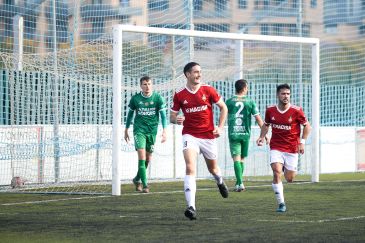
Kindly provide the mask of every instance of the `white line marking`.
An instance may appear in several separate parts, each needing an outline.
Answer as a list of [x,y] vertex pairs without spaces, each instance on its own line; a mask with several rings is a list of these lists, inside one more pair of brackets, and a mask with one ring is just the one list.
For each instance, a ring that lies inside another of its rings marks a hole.
[[140,216],[134,215],[121,215],[118,217],[123,218],[137,218]]
[[67,201],[76,200],[91,199],[98,198],[102,198],[113,197],[110,195],[106,195],[108,196],[100,196],[86,197],[74,198],[52,199],[48,200],[32,201],[21,202],[11,203],[4,203],[0,205],[2,206],[10,206],[14,205],[31,204],[36,204],[52,202]]
[[[66,201],[77,200],[90,199],[101,198],[105,198],[114,197],[111,195],[105,195],[101,196],[93,196],[87,197],[71,198],[55,199],[36,201],[17,202],[13,203],[4,203],[0,205],[2,206],[22,205],[25,204],[36,204],[52,202]],[[168,194],[183,193],[183,189],[178,191],[170,191],[160,192],[138,193],[134,193],[122,194],[122,198],[124,196],[135,196],[159,194]],[[348,180],[326,181],[321,181],[324,182],[348,182],[365,181],[365,179],[362,179],[358,180]],[[255,188],[266,187],[270,187],[273,185],[268,185],[246,186],[246,188]],[[292,184],[298,185],[303,184],[312,184],[312,182],[307,181],[305,182],[299,182],[289,183]],[[197,189],[197,191],[203,191],[216,190],[216,188],[204,188],[200,189]]]
[[274,222],[295,223],[322,223],[329,222],[346,221],[360,219],[365,218],[365,216],[355,216],[353,217],[347,217],[334,219],[330,219],[314,220],[256,220],[259,222]]

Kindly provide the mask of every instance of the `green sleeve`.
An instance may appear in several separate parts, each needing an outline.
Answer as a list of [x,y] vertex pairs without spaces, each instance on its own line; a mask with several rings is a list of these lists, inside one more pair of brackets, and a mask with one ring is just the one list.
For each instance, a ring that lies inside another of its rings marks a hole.
[[162,127],[165,128],[166,128],[167,124],[166,113],[166,103],[164,98],[160,95],[159,96],[159,111],[161,118]]
[[162,127],[165,128],[166,128],[167,124],[166,115],[166,109],[163,109],[159,111],[161,117]]
[[127,116],[126,124],[126,128],[129,128],[131,124],[133,118],[134,112],[134,111],[130,109]]

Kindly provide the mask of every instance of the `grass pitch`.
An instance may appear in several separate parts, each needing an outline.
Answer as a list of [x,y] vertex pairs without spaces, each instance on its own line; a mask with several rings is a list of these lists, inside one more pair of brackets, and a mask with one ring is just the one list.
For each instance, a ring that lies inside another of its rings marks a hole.
[[[185,200],[182,188],[183,182],[150,183],[151,193],[147,194],[135,193],[133,185],[122,185],[122,197],[108,196],[47,195],[29,194],[0,194],[0,242],[365,242],[365,173],[320,175],[321,183],[307,183],[283,184],[288,212],[281,214],[275,213],[276,205],[270,181],[246,182],[247,191],[239,193],[230,192],[229,198],[223,199],[220,195],[214,181],[206,180],[197,182],[198,191],[196,195],[198,219],[192,222],[184,216]],[[231,189],[234,184],[234,180],[225,180]]]

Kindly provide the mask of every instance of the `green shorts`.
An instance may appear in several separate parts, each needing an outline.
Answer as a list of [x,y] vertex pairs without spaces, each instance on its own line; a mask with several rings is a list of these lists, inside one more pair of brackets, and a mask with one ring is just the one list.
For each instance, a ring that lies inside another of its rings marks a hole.
[[230,150],[232,158],[233,157],[239,155],[242,157],[240,158],[245,158],[248,156],[249,140],[237,139],[229,139]]
[[138,133],[134,134],[134,136],[135,150],[141,149],[145,149],[147,152],[152,153],[154,150],[154,146],[156,139],[156,134],[146,134]]

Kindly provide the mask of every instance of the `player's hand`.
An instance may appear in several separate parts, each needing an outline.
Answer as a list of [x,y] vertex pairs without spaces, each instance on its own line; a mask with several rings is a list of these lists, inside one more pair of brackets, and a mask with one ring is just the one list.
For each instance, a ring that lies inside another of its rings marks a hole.
[[267,145],[270,143],[270,139],[266,134],[265,136],[265,140]]
[[176,118],[176,122],[178,125],[182,125],[185,119],[185,117],[181,115],[178,115]]
[[304,154],[304,151],[305,145],[301,143],[298,145],[298,149],[300,154]]
[[130,140],[128,132],[128,129],[125,129],[124,134],[124,138],[127,143],[129,143]]
[[166,131],[167,130],[163,129],[161,139],[161,143],[164,143],[165,142],[167,138]]
[[265,138],[259,137],[256,142],[257,146],[263,146],[264,144],[264,142]]
[[219,127],[215,127],[213,131],[213,135],[217,138],[220,137],[221,133],[222,135],[223,129]]

